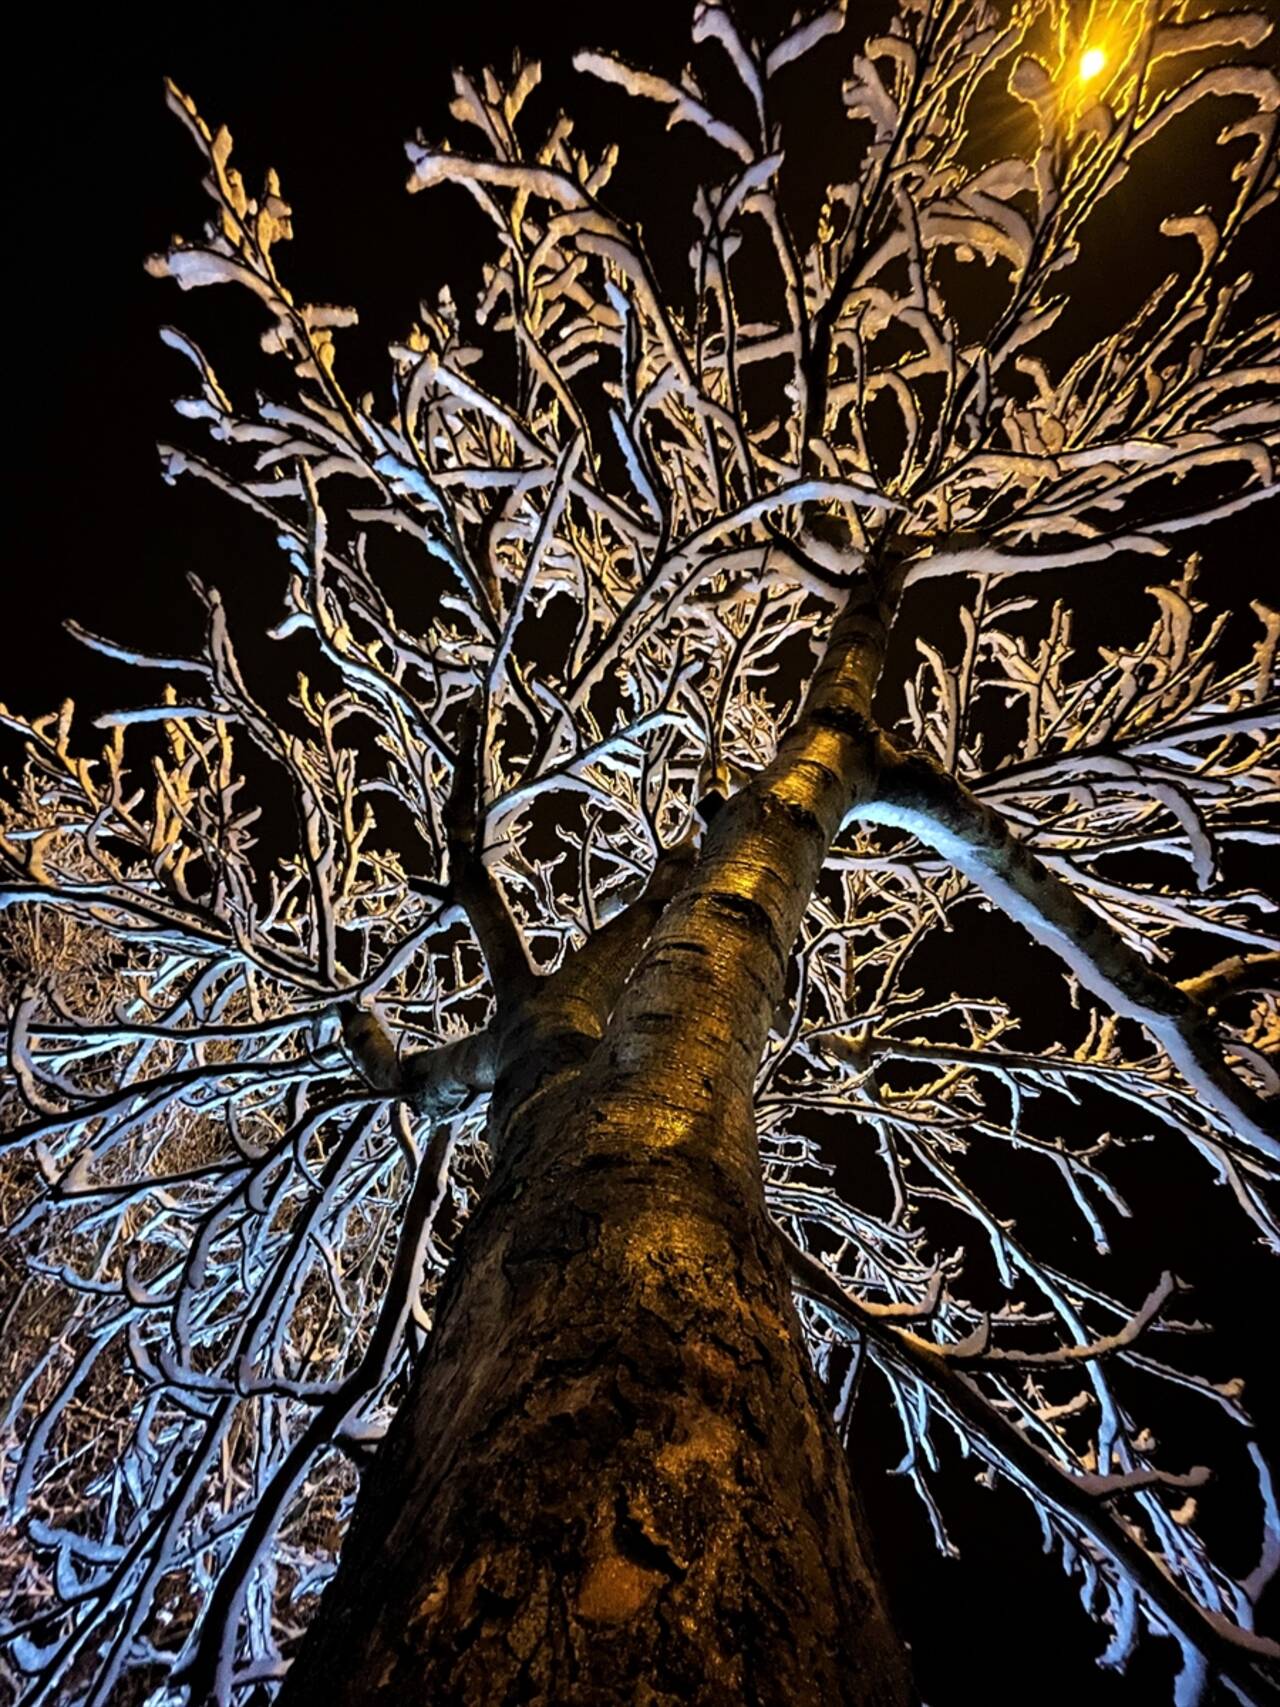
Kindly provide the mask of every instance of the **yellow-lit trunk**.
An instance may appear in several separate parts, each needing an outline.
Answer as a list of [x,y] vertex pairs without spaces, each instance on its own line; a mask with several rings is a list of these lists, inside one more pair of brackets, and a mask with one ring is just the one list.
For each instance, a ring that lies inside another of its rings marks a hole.
[[584,989],[535,991],[507,1018],[489,1119],[495,1171],[460,1243],[427,1351],[362,1493],[340,1567],[284,1692],[284,1704],[627,1703],[907,1703],[908,1669],[874,1577],[847,1466],[803,1344],[784,1263],[766,1214],[752,1108],[756,1068],[785,984],[787,959],[831,838],[875,761],[865,716],[876,624],[851,611],[837,625],[804,714],[769,769],[717,815],[700,858],[592,1025]]

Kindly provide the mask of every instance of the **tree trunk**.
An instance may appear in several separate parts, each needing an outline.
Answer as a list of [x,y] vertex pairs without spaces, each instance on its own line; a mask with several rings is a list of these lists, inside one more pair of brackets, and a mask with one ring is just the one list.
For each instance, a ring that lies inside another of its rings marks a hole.
[[717,815],[692,874],[665,907],[638,955],[603,951],[628,935],[614,927],[505,1015],[488,1123],[495,1170],[459,1244],[428,1348],[362,1491],[337,1574],[284,1688],[284,1705],[424,1702],[494,1707],[507,1702],[688,1704],[907,1703],[912,1694],[905,1657],[886,1616],[846,1464],[803,1343],[786,1270],[766,1214],[753,1111],[755,1074],[784,985],[790,950],[834,833],[874,766],[875,739],[864,718],[879,643],[874,617],[851,607],[836,625],[803,714],[770,767]]
[[758,1186],[634,1123],[603,1088],[579,1084],[568,1099],[551,1093],[511,1138],[462,1243],[430,1346],[363,1492],[337,1578],[285,1689],[285,1703],[623,1703],[901,1703],[910,1699],[905,1665],[874,1581],[845,1462],[804,1347]]

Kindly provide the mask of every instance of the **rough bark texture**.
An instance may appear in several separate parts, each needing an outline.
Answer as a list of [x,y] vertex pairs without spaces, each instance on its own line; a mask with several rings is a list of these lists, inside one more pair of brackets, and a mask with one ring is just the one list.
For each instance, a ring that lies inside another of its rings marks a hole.
[[752,1109],[756,1067],[784,986],[789,952],[833,833],[874,772],[876,743],[865,714],[879,637],[877,618],[851,606],[837,623],[803,715],[767,771],[719,812],[691,873],[660,872],[636,908],[561,973],[501,1009],[489,1129],[495,1172],[460,1244],[426,1354],[363,1491],[337,1576],[285,1688],[284,1703],[586,1703],[903,1703],[912,1698],[907,1668],[875,1582],[847,1467],[800,1337],[786,1264],[766,1216]]
[[901,1654],[889,1630],[857,1529],[847,1470],[799,1339],[785,1276],[755,1192],[696,1149],[639,1130],[584,1094],[571,1110],[553,1095],[508,1143],[484,1202],[470,1225],[428,1355],[388,1439],[344,1553],[338,1588],[286,1687],[286,1702],[594,1702],[705,1703],[902,1702],[909,1698]]

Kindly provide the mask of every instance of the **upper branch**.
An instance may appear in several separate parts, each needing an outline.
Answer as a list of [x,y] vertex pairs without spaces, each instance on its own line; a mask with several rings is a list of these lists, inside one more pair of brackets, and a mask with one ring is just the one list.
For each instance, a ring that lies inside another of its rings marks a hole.
[[450,862],[450,888],[464,910],[482,949],[499,1007],[513,1000],[529,986],[533,975],[520,931],[497,885],[484,864],[481,851],[483,822],[479,757],[481,729],[477,708],[473,707],[466,712],[459,735],[457,764],[444,818]]

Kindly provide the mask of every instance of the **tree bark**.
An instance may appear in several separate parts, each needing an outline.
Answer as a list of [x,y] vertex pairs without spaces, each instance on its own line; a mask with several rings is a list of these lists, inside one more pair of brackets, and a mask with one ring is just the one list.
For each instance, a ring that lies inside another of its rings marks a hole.
[[786,1260],[767,1218],[753,1114],[754,1081],[795,938],[834,831],[875,774],[876,736],[866,717],[879,639],[877,619],[851,604],[836,625],[804,711],[770,767],[717,814],[693,871],[661,911],[643,948],[610,975],[598,955],[585,979],[571,965],[503,1016],[488,1127],[495,1169],[459,1244],[427,1350],[362,1490],[337,1573],[285,1685],[282,1703],[358,1704],[645,1703],[649,1707],[862,1703],[896,1707],[913,1699],[907,1664],[883,1606],[851,1477],[800,1334]]
[[902,1703],[909,1699],[906,1670],[871,1570],[846,1464],[808,1360],[760,1193],[705,1155],[634,1128],[607,1096],[582,1091],[550,1097],[512,1135],[462,1243],[429,1349],[373,1469],[321,1614],[285,1686],[285,1703],[610,1703]]

